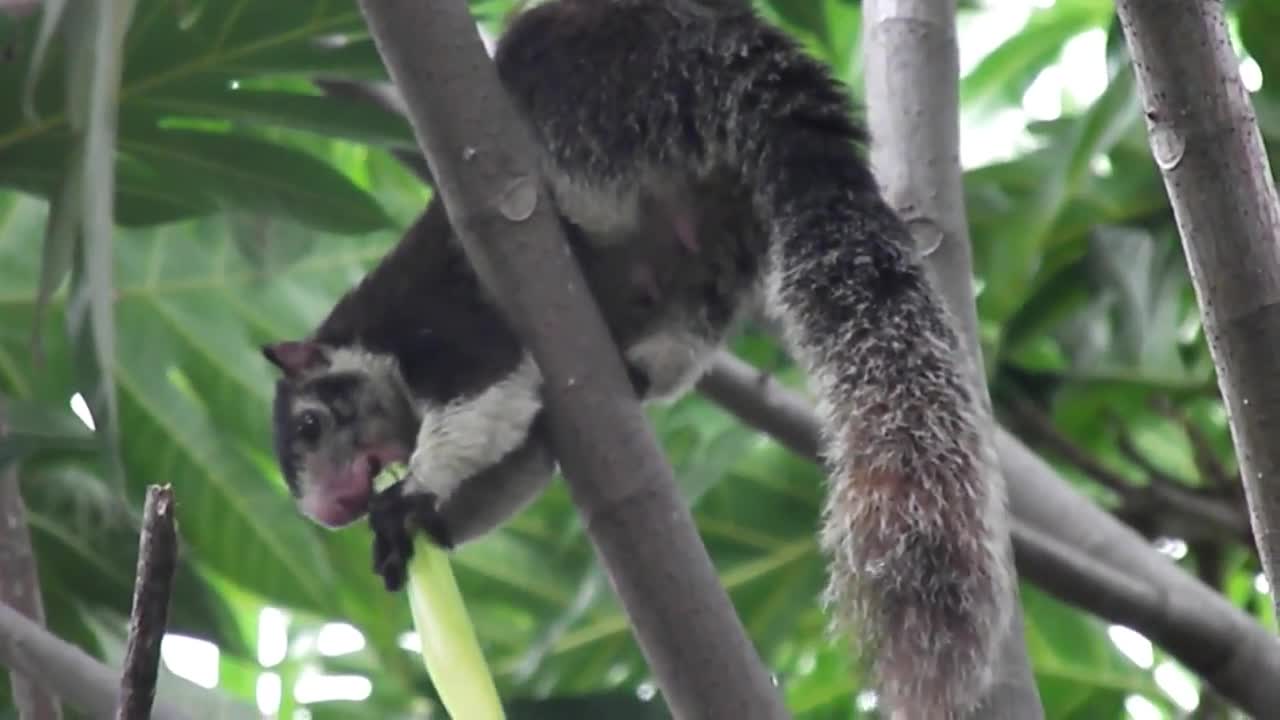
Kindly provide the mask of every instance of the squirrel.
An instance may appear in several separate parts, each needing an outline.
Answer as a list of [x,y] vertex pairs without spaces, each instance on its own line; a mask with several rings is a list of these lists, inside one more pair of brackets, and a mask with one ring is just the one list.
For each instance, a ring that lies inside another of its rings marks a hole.
[[[905,224],[885,201],[863,155],[868,133],[852,116],[848,90],[798,44],[740,0],[548,0],[516,15],[493,53],[499,78],[539,144],[540,169],[568,239],[625,362],[637,395],[645,402],[677,398],[696,382],[714,352],[758,302],[782,326],[785,343],[809,376],[822,421],[828,483],[819,542],[830,563],[826,601],[839,624],[855,634],[882,705],[911,720],[957,718],[972,709],[989,686],[995,646],[1010,618],[1014,592],[1000,479],[953,321],[920,262]],[[390,591],[400,589],[416,530],[447,548],[483,536],[531,502],[549,483],[556,465],[544,435],[539,368],[469,267],[438,194],[398,244],[339,303],[307,338],[264,345],[263,354],[280,370],[273,410],[274,443],[283,476],[304,514],[327,527],[341,527],[369,515],[375,566]],[[374,492],[372,480],[386,464],[408,461],[409,475],[384,492]]]

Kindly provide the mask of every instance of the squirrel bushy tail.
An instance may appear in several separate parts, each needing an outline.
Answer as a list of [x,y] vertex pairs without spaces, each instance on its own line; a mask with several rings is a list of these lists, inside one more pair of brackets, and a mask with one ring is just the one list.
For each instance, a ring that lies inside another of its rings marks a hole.
[[781,314],[792,349],[808,371],[819,400],[829,478],[820,543],[830,558],[828,598],[860,643],[885,704],[905,720],[946,720],[974,703],[988,683],[995,650],[1009,613],[1012,595],[1003,523],[1003,491],[993,452],[978,426],[978,406],[962,370],[965,354],[943,305],[916,259],[907,227],[884,201],[854,153],[850,138],[835,126],[792,118],[790,127],[761,134],[783,141],[760,149],[758,211],[772,223],[770,306]]
[[[966,354],[942,300],[928,279],[905,223],[885,202],[867,163],[858,154],[867,132],[850,117],[850,103],[843,87],[784,36],[745,19],[741,31],[719,53],[729,59],[716,77],[733,78],[731,94],[719,97],[724,116],[733,118],[728,153],[736,158],[770,238],[767,306],[781,316],[790,348],[807,371],[818,400],[829,479],[820,542],[829,557],[828,602],[861,651],[885,705],[897,720],[947,720],[965,716],[988,686],[996,649],[1010,616],[1014,593],[1001,481],[994,450],[979,424],[985,416],[965,375]],[[730,36],[731,20],[722,18],[719,33]]]

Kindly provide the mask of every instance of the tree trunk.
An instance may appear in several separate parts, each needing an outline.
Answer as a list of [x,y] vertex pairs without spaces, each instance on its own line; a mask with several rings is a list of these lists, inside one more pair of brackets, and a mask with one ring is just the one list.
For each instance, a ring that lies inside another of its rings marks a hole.
[[[41,626],[45,623],[44,612],[37,565],[26,519],[26,510],[21,496],[18,464],[15,460],[9,467],[0,467],[0,603],[6,604]],[[43,690],[29,678],[11,670],[10,685],[19,720],[60,720],[62,716],[61,708],[55,696]],[[0,406],[0,440],[5,437],[7,430],[4,408]]]
[[[1280,588],[1280,393],[1275,377],[1280,348],[1280,207],[1251,103],[1238,71],[1238,62],[1229,38],[1222,0],[1119,0],[1117,9],[1128,43],[1147,120],[1150,145],[1173,208],[1226,407],[1261,560],[1273,588]],[[1272,592],[1272,601],[1280,612],[1280,592]]]

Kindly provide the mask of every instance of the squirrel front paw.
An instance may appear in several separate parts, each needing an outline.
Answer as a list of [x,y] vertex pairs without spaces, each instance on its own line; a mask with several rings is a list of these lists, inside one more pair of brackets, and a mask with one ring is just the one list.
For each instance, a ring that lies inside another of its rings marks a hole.
[[437,496],[431,493],[406,493],[404,489],[406,480],[402,479],[373,497],[369,512],[369,522],[374,535],[373,552],[373,571],[383,579],[386,590],[394,592],[403,588],[407,575],[407,565],[413,554],[414,534],[419,530],[425,532],[432,542],[446,549],[452,549],[454,544],[443,516],[439,511]]

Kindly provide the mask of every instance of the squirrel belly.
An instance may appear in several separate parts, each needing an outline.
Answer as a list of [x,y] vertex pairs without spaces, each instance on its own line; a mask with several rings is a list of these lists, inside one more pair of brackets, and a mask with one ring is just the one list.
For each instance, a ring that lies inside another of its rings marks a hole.
[[[883,198],[862,156],[866,133],[851,117],[848,93],[819,62],[737,0],[550,0],[517,15],[497,45],[497,74],[539,142],[542,169],[573,250],[644,400],[678,396],[692,384],[743,313],[762,298],[818,397],[828,478],[820,543],[829,560],[827,600],[863,653],[884,706],[906,720],[947,720],[971,709],[989,684],[991,663],[1014,599],[999,478],[951,319],[915,255],[910,234]],[[437,499],[413,512],[437,512],[450,542],[479,537],[528,503],[548,483],[554,465],[541,434],[540,379],[524,348],[486,295],[463,256],[438,199],[422,218],[302,345],[281,343],[267,353],[286,374],[277,391],[276,445],[287,480],[299,497],[322,509],[335,495],[323,478],[343,477],[342,501],[350,504],[352,471],[377,467],[374,451],[414,438],[416,491]],[[327,359],[353,348],[374,359],[363,368],[335,370]]]

